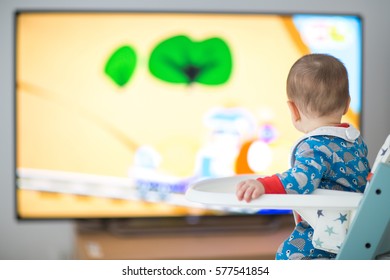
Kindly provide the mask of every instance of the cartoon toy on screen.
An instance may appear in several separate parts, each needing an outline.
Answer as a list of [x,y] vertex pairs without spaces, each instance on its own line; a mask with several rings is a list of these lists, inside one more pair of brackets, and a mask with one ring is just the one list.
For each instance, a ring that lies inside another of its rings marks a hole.
[[227,176],[236,174],[236,160],[240,152],[241,146],[244,139],[252,137],[256,131],[256,121],[252,114],[246,109],[237,107],[233,108],[213,108],[205,114],[204,123],[209,131],[207,141],[200,150],[197,157],[197,174],[201,177],[214,177]]

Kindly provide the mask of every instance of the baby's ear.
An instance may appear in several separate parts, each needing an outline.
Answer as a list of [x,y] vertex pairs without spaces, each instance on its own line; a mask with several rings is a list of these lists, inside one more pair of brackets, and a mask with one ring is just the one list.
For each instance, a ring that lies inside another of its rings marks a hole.
[[292,120],[295,122],[299,121],[301,119],[300,112],[298,108],[294,102],[289,100],[288,102],[287,100],[287,102],[290,112]]
[[344,109],[343,115],[345,115],[348,111],[350,104],[351,99],[349,96],[348,102],[347,100],[346,107]]

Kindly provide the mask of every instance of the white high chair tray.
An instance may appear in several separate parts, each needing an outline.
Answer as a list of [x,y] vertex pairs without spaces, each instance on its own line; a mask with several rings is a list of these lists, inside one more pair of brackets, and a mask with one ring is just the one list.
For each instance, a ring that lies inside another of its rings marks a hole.
[[240,175],[227,177],[208,179],[202,180],[192,184],[188,189],[185,195],[188,200],[199,203],[218,206],[251,208],[262,209],[323,209],[331,208],[344,209],[356,209],[361,201],[363,194],[357,193],[329,190],[318,189],[309,195],[291,194],[286,195],[274,194],[266,194],[248,203],[244,201],[239,201],[236,196],[235,192],[236,184],[242,180],[249,179],[255,179],[260,176],[252,174],[250,175]]

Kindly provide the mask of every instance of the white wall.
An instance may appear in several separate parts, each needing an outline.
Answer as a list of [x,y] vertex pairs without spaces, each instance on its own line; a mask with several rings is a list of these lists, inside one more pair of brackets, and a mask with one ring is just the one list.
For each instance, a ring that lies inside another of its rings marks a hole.
[[74,234],[72,221],[17,221],[15,212],[14,157],[14,141],[13,56],[13,13],[16,8],[89,8],[95,10],[110,8],[116,10],[179,10],[214,11],[311,12],[331,12],[359,14],[364,18],[364,74],[363,89],[364,93],[363,122],[363,132],[370,149],[370,160],[372,161],[385,138],[390,132],[390,34],[388,30],[390,23],[388,12],[390,8],[390,1],[384,0],[295,0],[193,0],[130,0],[126,1],[114,0],[98,0],[94,1],[80,0],[48,0],[22,1],[2,0],[0,4],[0,259],[63,259],[70,258],[72,253]]

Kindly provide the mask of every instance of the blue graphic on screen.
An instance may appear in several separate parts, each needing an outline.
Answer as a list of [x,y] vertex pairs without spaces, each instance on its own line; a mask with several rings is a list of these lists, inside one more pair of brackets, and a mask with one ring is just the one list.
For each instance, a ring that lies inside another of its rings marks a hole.
[[351,100],[350,108],[356,113],[361,113],[361,86],[362,52],[361,45],[355,42],[362,42],[362,31],[360,18],[353,16],[323,16],[301,15],[297,15],[293,17],[294,23],[300,34],[303,40],[312,53],[326,53],[334,56],[340,59],[348,69]]

